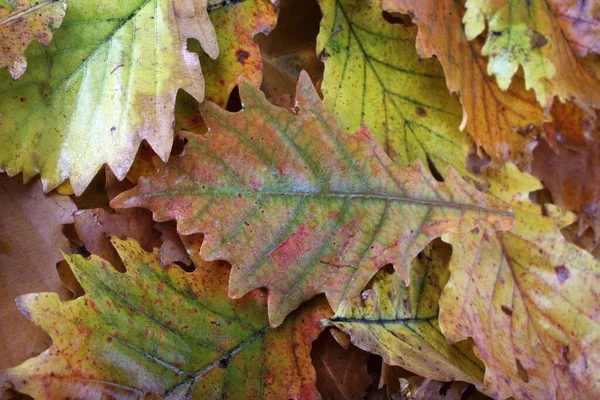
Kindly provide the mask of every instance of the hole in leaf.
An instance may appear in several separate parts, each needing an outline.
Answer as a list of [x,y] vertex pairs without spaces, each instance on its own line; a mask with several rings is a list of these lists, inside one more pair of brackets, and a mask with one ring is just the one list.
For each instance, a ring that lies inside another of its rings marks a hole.
[[436,167],[432,160],[428,157],[427,156],[427,160],[428,166],[431,172],[433,177],[439,182],[443,182],[444,181],[443,177],[439,171]]
[[239,94],[239,90],[238,86],[235,86],[231,92],[227,104],[225,108],[228,111],[233,112],[237,112],[242,110],[242,104],[241,99]]
[[524,382],[529,382],[528,375],[527,371],[525,369],[522,365],[520,361],[521,360],[516,359],[516,361],[518,372],[519,375]]

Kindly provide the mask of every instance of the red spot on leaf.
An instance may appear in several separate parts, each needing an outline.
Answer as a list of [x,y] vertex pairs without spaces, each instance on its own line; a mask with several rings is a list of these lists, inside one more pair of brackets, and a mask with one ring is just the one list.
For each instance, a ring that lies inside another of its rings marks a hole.
[[239,63],[243,65],[245,64],[246,60],[250,57],[250,53],[242,49],[238,49],[235,54],[236,54],[236,58]]

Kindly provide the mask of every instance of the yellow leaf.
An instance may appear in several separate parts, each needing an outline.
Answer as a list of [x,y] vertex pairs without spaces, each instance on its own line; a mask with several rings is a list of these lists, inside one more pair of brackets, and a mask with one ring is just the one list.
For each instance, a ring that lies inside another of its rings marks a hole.
[[353,343],[364,350],[381,355],[387,364],[396,365],[422,376],[441,381],[459,380],[482,386],[484,367],[466,343],[448,345],[438,326],[438,301],[441,291],[448,279],[449,273],[447,265],[450,254],[449,249],[441,243],[433,243],[412,264],[410,285],[408,289],[397,274],[381,271],[375,277],[371,289],[365,290],[361,295],[344,302],[338,308],[335,315],[327,322],[349,334]]
[[27,68],[27,62],[25,56],[25,52],[32,39],[47,47],[52,39],[53,33],[62,23],[67,6],[66,0],[47,0],[43,1],[21,0],[16,0],[6,4],[0,4],[8,8],[0,8],[0,68],[7,68],[14,80],[18,80]]
[[507,164],[502,172],[489,172],[487,177],[492,183],[488,193],[512,204],[515,212],[516,224],[509,232],[491,233],[482,229],[468,235],[461,236],[450,234],[443,238],[454,246],[450,267],[451,276],[440,299],[440,326],[450,343],[472,337],[475,342],[475,352],[486,365],[485,385],[496,398],[566,399],[571,398],[591,399],[600,397],[600,354],[597,350],[600,343],[600,313],[598,283],[600,276],[600,264],[588,253],[565,241],[559,229],[573,221],[573,214],[563,214],[554,206],[547,206],[548,216],[544,216],[540,207],[529,201],[527,193],[542,187],[534,177],[520,172],[511,164]]
[[572,97],[582,106],[600,107],[600,75],[597,68],[578,57],[589,53],[598,53],[600,48],[600,7],[597,2],[584,3],[567,0],[469,0],[466,5],[468,10],[464,17],[465,28],[469,37],[473,38],[481,33],[485,27],[485,20],[488,19],[488,36],[482,53],[489,56],[488,73],[496,76],[498,84],[503,90],[507,89],[519,66],[524,69],[526,88],[533,88],[540,104],[550,110],[554,96],[558,96],[563,102]]
[[418,27],[417,48],[420,55],[424,57],[436,56],[444,68],[448,88],[459,95],[463,108],[462,126],[466,127],[478,146],[482,147],[495,161],[511,160],[522,166],[529,162],[533,145],[533,140],[530,135],[530,127],[543,124],[544,119],[543,112],[536,101],[533,93],[525,91],[522,82],[514,82],[506,91],[502,91],[494,81],[486,72],[487,64],[485,58],[481,56],[481,45],[476,41],[468,41],[461,21],[465,10],[460,0],[383,0],[383,9],[390,12],[409,13]]

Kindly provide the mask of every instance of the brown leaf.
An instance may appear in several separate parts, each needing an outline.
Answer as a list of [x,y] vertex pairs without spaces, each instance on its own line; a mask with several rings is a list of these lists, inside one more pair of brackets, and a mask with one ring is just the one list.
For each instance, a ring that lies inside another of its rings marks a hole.
[[62,235],[62,225],[73,221],[72,213],[77,209],[70,198],[56,194],[44,195],[38,178],[25,185],[21,184],[21,177],[9,178],[0,174],[0,342],[0,370],[26,359],[46,349],[51,341],[45,333],[21,317],[14,304],[15,297],[34,291],[56,291],[64,298],[68,298],[68,293],[61,283],[55,269],[56,263],[62,259],[60,251],[71,252],[68,240]]
[[348,349],[344,349],[329,332],[324,332],[313,344],[311,355],[317,376],[317,388],[324,399],[335,400],[339,399],[358,400],[363,399],[367,388],[372,382],[374,378],[367,372],[367,364],[370,354],[351,344]]
[[579,232],[580,236],[589,226],[594,230],[596,242],[600,237],[600,143],[593,143],[585,150],[580,152],[563,147],[559,147],[559,153],[555,153],[547,143],[541,143],[534,152],[534,160],[532,164],[533,174],[541,180],[546,188],[550,191],[555,204],[576,213],[579,219]]
[[116,214],[112,214],[102,209],[83,210],[76,213],[74,220],[76,232],[89,252],[95,254],[111,263],[118,271],[124,271],[124,265],[111,243],[109,235],[116,236],[120,238],[135,238],[146,251],[161,247],[160,235],[152,229],[152,215],[147,210],[137,209],[123,210]]

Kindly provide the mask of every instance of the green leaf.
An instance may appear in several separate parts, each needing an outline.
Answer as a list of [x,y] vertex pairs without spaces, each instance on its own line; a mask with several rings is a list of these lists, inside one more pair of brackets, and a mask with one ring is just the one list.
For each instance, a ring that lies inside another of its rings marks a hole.
[[50,398],[142,398],[150,392],[168,399],[196,398],[200,399],[243,398],[272,399],[317,397],[316,380],[310,357],[311,344],[321,331],[317,320],[330,312],[323,301],[315,301],[292,316],[279,328],[273,329],[268,326],[264,293],[256,291],[240,300],[227,300],[226,289],[229,274],[227,265],[197,261],[195,272],[189,274],[176,265],[160,267],[157,251],[147,254],[135,240],[120,240],[113,237],[113,243],[128,271],[121,274],[105,261],[95,256],[87,260],[78,255],[65,257],[85,290],[85,295],[73,301],[63,302],[56,293],[29,294],[18,298],[17,305],[26,316],[49,333],[53,340],[52,347],[40,355],[4,372],[2,378],[19,391],[35,397]]
[[392,262],[406,281],[411,260],[432,239],[446,232],[461,232],[489,223],[496,229],[507,229],[512,223],[512,216],[503,203],[478,192],[449,167],[446,182],[438,183],[417,160],[413,168],[402,168],[393,163],[365,128],[352,136],[341,131],[335,118],[327,113],[307,74],[302,73],[296,93],[297,107],[292,111],[271,105],[260,91],[244,80],[240,83],[240,94],[244,109],[237,113],[229,113],[210,103],[201,104],[201,111],[209,130],[207,137],[184,133],[188,143],[182,155],[173,159],[153,176],[141,179],[135,188],[113,199],[113,207],[144,207],[152,210],[156,221],[177,219],[179,234],[206,233],[201,255],[207,260],[226,259],[233,265],[229,296],[238,297],[257,287],[269,288],[269,312],[271,325],[278,326],[287,314],[312,296],[324,292],[334,308],[346,297],[357,294],[381,266]]
[[326,51],[325,70],[322,88],[325,103],[339,119],[342,130],[353,134],[364,120],[392,160],[404,166],[410,166],[418,159],[424,162],[429,159],[444,173],[446,165],[451,165],[463,176],[469,175],[465,167],[465,161],[473,144],[469,137],[458,130],[461,123],[461,107],[458,99],[448,93],[442,69],[436,60],[419,58],[415,49],[416,28],[390,23],[382,16],[380,1],[319,0],[323,14],[317,47],[318,52]]
[[214,58],[218,53],[215,34],[206,12],[206,0],[128,0],[116,2],[100,2],[89,0],[72,0],[64,22],[47,49],[33,44],[28,51],[29,71],[16,83],[5,74],[0,74],[0,90],[3,100],[0,104],[0,168],[12,175],[22,172],[26,181],[39,172],[46,192],[69,178],[76,195],[82,192],[102,165],[106,163],[119,179],[123,179],[133,160],[140,142],[146,139],[163,161],[168,158],[173,139],[174,105],[178,89],[183,88],[199,100],[204,96],[204,84],[197,55],[186,50],[188,37],[199,39],[206,52]]
[[412,263],[411,278],[411,285],[407,288],[402,280],[395,274],[382,270],[375,277],[371,288],[365,291],[358,296],[342,303],[332,318],[326,321],[328,325],[332,325],[349,334],[353,343],[364,350],[381,355],[387,364],[399,366],[416,374],[428,378],[441,381],[463,381],[482,386],[484,367],[466,343],[448,345],[438,323],[438,302],[441,292],[449,277],[448,263],[450,252],[448,247],[436,242],[431,245]]

